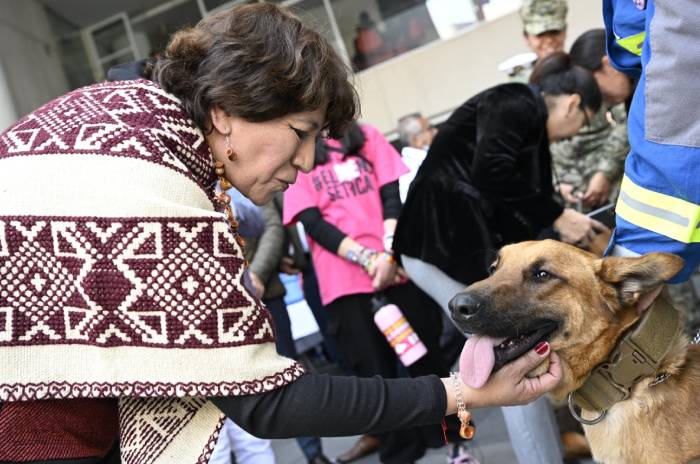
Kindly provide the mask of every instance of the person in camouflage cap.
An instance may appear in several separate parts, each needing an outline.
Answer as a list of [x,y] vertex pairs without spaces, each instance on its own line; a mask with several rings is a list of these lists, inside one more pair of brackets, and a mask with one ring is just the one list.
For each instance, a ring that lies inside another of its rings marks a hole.
[[[566,0],[525,0],[520,10],[520,14],[523,24],[523,36],[526,44],[539,60],[557,51],[563,51],[567,28],[566,19],[568,8]],[[522,66],[511,73],[511,81],[524,83],[528,82],[531,71],[534,66],[534,62],[529,66]]]

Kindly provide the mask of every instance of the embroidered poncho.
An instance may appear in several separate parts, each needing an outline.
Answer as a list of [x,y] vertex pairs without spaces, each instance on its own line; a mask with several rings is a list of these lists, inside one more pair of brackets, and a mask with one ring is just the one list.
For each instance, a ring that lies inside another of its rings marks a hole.
[[0,401],[119,397],[122,462],[205,462],[222,416],[205,397],[260,393],[285,385],[303,373],[298,363],[276,355],[271,317],[242,286],[243,255],[223,215],[213,209],[214,176],[210,151],[200,130],[185,115],[178,99],[146,80],[99,84],[79,89],[53,101],[24,118],[0,136]]

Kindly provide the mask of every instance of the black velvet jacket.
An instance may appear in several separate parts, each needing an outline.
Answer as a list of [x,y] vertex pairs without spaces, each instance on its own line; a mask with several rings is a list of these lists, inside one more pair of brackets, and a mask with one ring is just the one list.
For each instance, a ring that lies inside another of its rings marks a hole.
[[504,84],[489,89],[473,97],[457,109],[445,123],[436,137],[411,187],[397,227],[394,243],[395,251],[433,264],[458,281],[467,284],[483,278],[496,249],[505,244],[535,238],[541,229],[550,225],[561,214],[562,209],[553,198],[549,144],[546,128],[547,114],[545,103],[537,88],[521,84]]

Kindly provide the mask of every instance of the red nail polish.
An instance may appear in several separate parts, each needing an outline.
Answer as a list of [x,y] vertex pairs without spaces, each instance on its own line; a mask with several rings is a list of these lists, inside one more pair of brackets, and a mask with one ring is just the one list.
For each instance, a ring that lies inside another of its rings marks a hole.
[[535,350],[537,354],[542,355],[547,352],[549,345],[548,343],[543,341],[536,345]]

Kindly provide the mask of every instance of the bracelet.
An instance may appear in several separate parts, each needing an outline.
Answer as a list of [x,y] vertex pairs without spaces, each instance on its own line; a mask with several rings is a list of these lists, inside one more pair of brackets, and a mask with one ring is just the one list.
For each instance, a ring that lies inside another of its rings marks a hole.
[[392,254],[387,252],[374,252],[369,258],[368,262],[363,267],[366,272],[368,272],[372,264],[378,259],[382,258],[388,262],[392,265],[397,264]]
[[455,372],[451,372],[450,377],[452,381],[457,407],[457,415],[460,421],[460,436],[466,440],[470,440],[474,437],[475,431],[475,427],[471,421],[472,415],[466,408],[462,394],[462,382],[457,373]]
[[391,253],[393,250],[393,245],[394,235],[393,233],[391,234],[385,234],[383,237],[383,242],[384,250],[387,252]]
[[349,250],[346,254],[346,259],[354,263],[360,265],[366,272],[378,254],[376,251],[362,247],[359,251]]

